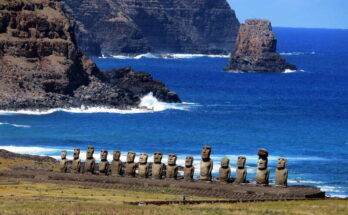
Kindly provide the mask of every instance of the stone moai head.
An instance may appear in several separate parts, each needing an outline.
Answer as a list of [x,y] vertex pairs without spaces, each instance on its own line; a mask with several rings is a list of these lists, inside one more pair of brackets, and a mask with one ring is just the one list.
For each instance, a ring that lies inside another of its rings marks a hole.
[[64,160],[65,160],[67,155],[67,151],[66,150],[62,150],[64,151],[61,151],[61,159]]
[[268,159],[268,151],[265,149],[259,149],[258,152],[259,159],[264,159],[262,160]]
[[177,155],[175,154],[169,154],[168,159],[168,165],[172,166],[176,165]]
[[246,161],[246,157],[242,156],[239,156],[237,162],[237,167],[241,169],[243,169],[245,166]]
[[101,161],[106,161],[107,160],[108,152],[107,150],[103,149],[102,151],[101,149],[100,157]]
[[139,163],[142,164],[147,164],[148,158],[148,154],[146,153],[142,153],[140,154]]
[[187,156],[185,160],[185,166],[187,167],[191,167],[193,164],[194,158],[191,156]]
[[88,159],[93,159],[94,149],[94,147],[92,146],[88,146],[86,157]]
[[79,159],[80,151],[80,149],[79,148],[75,148],[73,153],[73,157],[75,161],[76,160]]
[[113,152],[113,160],[118,161],[120,160],[121,152],[122,151],[116,150]]
[[133,163],[135,159],[136,153],[134,152],[128,152],[127,157],[127,163]]
[[277,162],[277,168],[280,169],[284,169],[286,166],[286,162],[288,161],[284,158],[279,158]]
[[258,164],[258,169],[263,170],[261,169],[266,169],[267,167],[267,160],[259,159]]
[[222,158],[221,163],[221,168],[229,168],[230,159],[226,158]]
[[203,146],[202,153],[201,151],[201,156],[203,160],[209,160],[210,158],[211,151],[211,147],[209,146]]
[[154,163],[160,164],[162,160],[163,154],[162,152],[155,152],[154,155]]

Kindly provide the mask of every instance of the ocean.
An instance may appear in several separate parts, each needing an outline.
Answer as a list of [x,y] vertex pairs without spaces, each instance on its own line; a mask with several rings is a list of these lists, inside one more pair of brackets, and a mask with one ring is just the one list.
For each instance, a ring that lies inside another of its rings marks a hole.
[[69,150],[68,157],[72,158],[72,148],[79,147],[83,150],[81,155],[83,159],[88,145],[96,146],[95,157],[99,159],[100,149],[108,149],[111,157],[112,151],[117,149],[122,151],[124,161],[127,151],[152,153],[158,151],[165,153],[164,163],[169,153],[176,153],[179,157],[178,164],[184,165],[185,156],[193,155],[195,159],[195,167],[199,166],[200,152],[203,145],[209,145],[213,147],[212,156],[214,163],[214,175],[218,174],[221,158],[226,157],[231,158],[232,178],[235,172],[237,156],[242,155],[247,156],[248,179],[251,180],[255,177],[258,148],[266,148],[269,152],[269,167],[271,171],[270,179],[274,180],[276,160],[280,157],[288,158],[289,185],[308,185],[319,186],[331,196],[348,197],[348,30],[274,28],[278,38],[278,50],[288,61],[297,65],[299,70],[295,72],[280,74],[230,74],[222,71],[228,62],[227,56],[174,55],[169,58],[158,58],[151,54],[135,57],[97,58],[93,59],[101,69],[112,69],[131,65],[135,69],[151,73],[155,79],[161,80],[173,91],[177,92],[184,102],[183,104],[168,104],[158,101],[149,94],[142,99],[142,105],[154,108],[151,112],[137,109],[126,111],[104,109],[102,108],[65,110],[54,110],[43,113],[24,111],[19,113],[0,111],[0,147],[14,152],[53,156],[59,158],[61,149]]

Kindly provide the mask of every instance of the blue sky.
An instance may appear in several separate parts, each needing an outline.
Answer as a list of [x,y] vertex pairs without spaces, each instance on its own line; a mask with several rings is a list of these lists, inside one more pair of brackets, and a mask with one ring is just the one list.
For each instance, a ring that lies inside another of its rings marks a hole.
[[241,22],[248,18],[262,18],[271,20],[273,26],[282,27],[294,27],[317,28],[343,28],[348,29],[348,0],[228,0],[231,6],[236,12],[237,16]]

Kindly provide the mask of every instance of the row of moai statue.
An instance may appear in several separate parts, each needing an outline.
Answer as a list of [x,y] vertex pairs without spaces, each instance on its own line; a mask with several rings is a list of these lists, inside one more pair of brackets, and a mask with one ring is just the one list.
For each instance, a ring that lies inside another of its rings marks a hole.
[[[98,165],[99,174],[105,175],[134,177],[147,178],[151,175],[154,179],[161,179],[165,178],[170,179],[178,179],[179,166],[176,164],[177,158],[177,154],[169,154],[167,166],[162,162],[163,154],[160,152],[154,152],[154,159],[152,165],[148,162],[148,153],[140,153],[139,162],[135,163],[136,152],[128,152],[125,167],[120,159],[121,155],[121,151],[117,150],[113,152],[113,159],[111,165],[107,159],[108,151],[106,150],[102,150],[100,156],[101,161]],[[232,181],[231,176],[230,159],[224,157],[221,161],[221,166],[219,170],[219,181],[228,183],[231,182],[235,184],[242,184],[247,183],[247,170],[245,167],[247,157],[239,156],[237,162],[236,177]],[[270,171],[268,167],[268,151],[264,149],[260,149],[258,152],[258,160],[256,178],[255,180],[257,184],[264,185],[268,185],[269,181]],[[200,174],[199,179],[202,181],[212,181],[213,160],[210,158],[211,150],[211,146],[204,146],[201,153],[200,170]],[[288,171],[285,167],[286,165],[286,159],[279,157],[275,174],[275,185],[280,186],[287,186]],[[87,150],[86,160],[84,166],[84,173],[95,174],[96,161],[93,156],[95,147],[89,146]],[[185,180],[192,181],[194,176],[195,168],[193,165],[194,158],[191,156],[187,156],[185,160],[184,174],[183,179]],[[71,169],[73,173],[81,173],[80,149],[74,149],[73,158]],[[68,166],[68,161],[66,157],[68,151],[62,151],[60,165],[60,172],[67,172]],[[136,174],[136,170],[138,170],[138,174]]]

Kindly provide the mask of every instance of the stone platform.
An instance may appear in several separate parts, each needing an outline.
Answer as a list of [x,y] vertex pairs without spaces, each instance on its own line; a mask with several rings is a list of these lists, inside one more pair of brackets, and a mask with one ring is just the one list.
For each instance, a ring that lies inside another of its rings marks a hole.
[[310,186],[290,186],[285,188],[281,187],[267,186],[261,186],[250,184],[237,185],[221,183],[222,182],[205,182],[197,181],[189,182],[181,180],[162,180],[142,178],[119,177],[81,174],[67,173],[63,173],[35,170],[13,170],[11,171],[0,171],[0,178],[12,178],[23,179],[35,182],[45,182],[63,184],[71,184],[84,186],[97,187],[112,189],[124,189],[139,188],[144,191],[153,192],[160,192],[161,188],[170,188],[174,194],[183,195],[193,195],[209,197],[239,200],[253,200],[257,201],[278,200],[293,200],[325,198],[325,192],[321,191],[319,188]]

